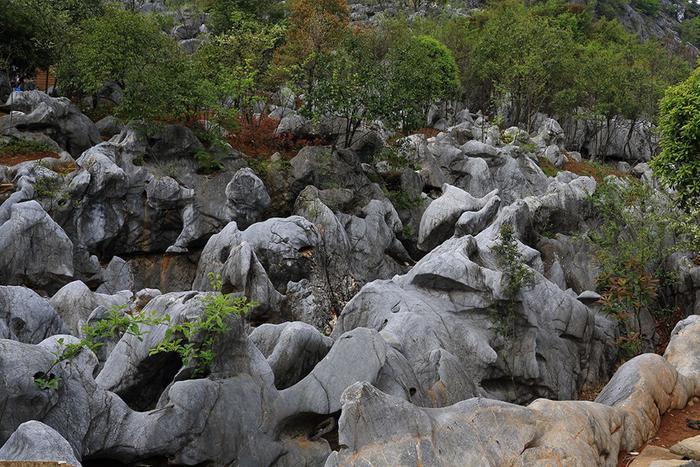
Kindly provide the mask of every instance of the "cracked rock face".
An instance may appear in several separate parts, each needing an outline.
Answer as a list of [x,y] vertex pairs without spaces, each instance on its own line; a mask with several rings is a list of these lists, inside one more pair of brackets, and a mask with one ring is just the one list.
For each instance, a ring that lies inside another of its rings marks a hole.
[[[588,126],[570,133],[554,120],[538,115],[534,134],[512,127],[504,131],[465,109],[454,120],[436,105],[430,118],[441,131],[435,136],[412,135],[399,139],[396,158],[379,151],[389,136],[380,123],[358,130],[366,139],[350,148],[308,146],[288,161],[278,154],[262,169],[230,147],[221,151],[223,170],[209,174],[198,173],[193,154],[203,147],[191,129],[165,124],[147,135],[134,124],[117,129],[114,121],[101,121],[100,130],[114,136],[107,142],[90,141],[91,125],[79,128],[82,117],[63,100],[24,92],[17,107],[28,126],[9,129],[11,137],[43,140],[65,150],[57,160],[29,161],[0,170],[0,459],[29,460],[41,456],[74,464],[145,463],[156,457],[178,465],[332,466],[349,465],[616,465],[619,453],[636,449],[656,433],[662,414],[700,394],[700,322],[693,316],[678,323],[663,357],[646,353],[627,362],[610,378],[618,360],[618,323],[599,312],[595,256],[583,238],[597,222],[591,203],[596,181],[567,171],[548,177],[537,164],[541,156],[556,164],[581,157],[565,149],[570,138],[590,146]],[[212,341],[212,365],[201,375],[175,352],[152,354],[170,327],[205,317],[205,302],[221,280],[221,292],[247,296],[257,304],[245,317],[226,317],[225,330]],[[69,361],[53,363],[65,344],[78,343],[85,324],[103,321],[114,311],[121,314],[152,313],[170,322],[141,326],[139,337],[129,333],[105,339],[95,353],[86,349]],[[516,246],[533,278],[514,296],[508,294],[504,268],[493,249],[505,224],[512,225]],[[679,253],[667,261],[680,279],[674,290],[676,303],[696,312],[700,303],[700,269]],[[295,98],[285,91],[272,111],[282,126],[306,132],[291,109]],[[201,20],[176,25],[172,33],[188,42]],[[594,402],[570,400],[609,381]],[[629,173],[653,185],[651,169],[641,163]],[[342,120],[328,117],[318,127],[338,136]],[[646,155],[639,144],[646,132],[644,125],[633,131],[632,151]],[[42,390],[34,379],[48,372],[59,384]],[[639,329],[653,335],[649,320]]]

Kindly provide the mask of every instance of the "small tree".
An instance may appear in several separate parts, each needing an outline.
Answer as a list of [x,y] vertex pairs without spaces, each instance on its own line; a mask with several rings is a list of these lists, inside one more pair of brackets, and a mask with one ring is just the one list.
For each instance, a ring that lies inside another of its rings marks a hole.
[[349,9],[345,0],[291,0],[290,7],[289,25],[285,44],[277,56],[277,65],[284,74],[295,77],[303,91],[309,91],[317,81],[317,70],[321,58],[326,53],[331,52],[345,36],[349,26]]
[[263,103],[279,83],[275,79],[271,68],[273,54],[284,37],[285,29],[282,25],[264,23],[246,16],[239,16],[235,23],[235,27],[230,32],[215,36],[199,49],[195,57],[196,66],[201,77],[211,83],[217,99],[221,103],[231,100],[234,107],[240,111],[248,124],[254,124],[254,115],[259,112],[258,104]]
[[69,18],[67,14],[55,8],[52,3],[41,0],[4,0],[0,5],[0,71],[10,72],[13,68],[23,72],[29,72],[36,68],[46,68],[55,63],[61,53],[63,44],[63,33],[68,28]]
[[659,128],[662,152],[650,162],[656,176],[662,183],[676,191],[680,201],[686,207],[700,204],[700,71],[696,70],[687,80],[676,86],[669,88],[661,102],[659,121]]
[[506,299],[501,309],[495,309],[493,314],[496,322],[496,332],[503,337],[514,337],[517,317],[517,297],[523,289],[531,284],[534,279],[534,275],[531,269],[526,265],[523,257],[519,250],[514,227],[509,223],[503,223],[499,230],[499,236],[492,250],[495,256],[497,265],[503,273],[502,282]]
[[161,60],[163,51],[170,47],[170,39],[161,32],[156,21],[150,17],[134,12],[111,8],[102,16],[89,19],[83,22],[77,30],[71,35],[68,49],[58,68],[60,78],[66,91],[90,94],[96,93],[108,82],[114,82],[122,87],[126,86],[127,75],[149,63],[156,63]]
[[348,34],[337,49],[322,56],[317,72],[318,81],[308,94],[304,111],[314,117],[333,115],[341,116],[345,120],[344,136],[344,144],[347,148],[352,144],[357,131],[362,124],[380,117],[384,114],[387,108],[387,101],[383,91],[384,79],[383,70],[378,60],[373,54],[373,45],[376,37],[370,30],[362,31],[358,30]]
[[413,36],[406,41],[395,45],[388,53],[389,85],[389,91],[393,104],[393,119],[400,121],[404,127],[413,128],[422,126],[429,106],[439,100],[449,98],[459,87],[459,76],[457,66],[450,50],[436,39],[426,36]]
[[135,12],[111,8],[103,16],[87,19],[71,36],[68,49],[59,66],[59,79],[67,93],[82,95],[95,95],[107,82],[114,82],[124,90],[124,98],[115,111],[126,119],[184,120],[195,114],[199,108],[208,106],[211,102],[209,89],[199,77],[199,72],[180,49],[175,41],[161,31],[158,23],[154,18]]

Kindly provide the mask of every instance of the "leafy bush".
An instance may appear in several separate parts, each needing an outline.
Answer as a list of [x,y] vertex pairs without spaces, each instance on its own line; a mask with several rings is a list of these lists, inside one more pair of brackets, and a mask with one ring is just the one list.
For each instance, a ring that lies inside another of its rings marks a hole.
[[[218,292],[212,292],[202,298],[203,306],[203,314],[196,319],[169,327],[162,342],[150,351],[151,355],[163,352],[175,352],[180,356],[184,364],[192,369],[193,376],[206,376],[215,357],[213,347],[217,338],[229,330],[229,326],[226,321],[231,315],[243,316],[256,305],[243,296],[235,296]],[[209,277],[215,289],[220,290],[222,285],[220,277],[210,273]]]
[[210,150],[204,149],[200,149],[195,153],[194,157],[199,167],[203,172],[208,173],[214,172],[223,169],[223,165],[220,158],[217,153]]
[[328,115],[336,115],[342,118],[345,124],[341,131],[346,148],[351,146],[357,131],[361,125],[386,115],[390,111],[383,93],[385,78],[378,58],[373,53],[373,47],[377,36],[367,31],[354,31],[347,33],[337,48],[329,53],[323,54],[316,71],[317,81],[308,93],[303,110],[306,115],[319,119]]
[[655,174],[663,184],[677,191],[680,202],[686,206],[700,204],[700,139],[700,70],[696,70],[686,81],[667,90],[661,102],[658,128],[660,133],[661,153],[650,162]]
[[661,8],[660,0],[632,0],[633,7],[641,12],[650,16],[656,16]]
[[200,79],[200,71],[182,51],[174,40],[163,33],[157,21],[151,16],[110,7],[104,15],[86,20],[70,35],[68,47],[58,67],[58,79],[64,90],[71,94],[84,95],[95,95],[107,82],[114,82],[122,88],[124,93],[123,99],[115,109],[118,114],[127,119],[140,119],[182,121],[192,117],[202,108],[207,108],[214,104],[210,82]]
[[148,314],[144,313],[131,314],[122,312],[123,307],[114,307],[105,318],[91,325],[86,325],[82,327],[83,338],[74,343],[66,344],[63,338],[56,339],[60,348],[53,353],[55,358],[48,370],[34,374],[34,382],[39,389],[45,390],[50,389],[54,390],[59,387],[60,377],[50,372],[59,364],[69,361],[77,357],[85,349],[95,351],[104,344],[104,340],[119,337],[126,333],[142,339],[146,332],[141,329],[141,325],[152,326],[168,322],[169,317],[159,317],[153,312]]
[[696,47],[700,47],[700,16],[696,16],[682,22],[680,26],[680,34],[682,39],[690,43]]
[[592,199],[601,224],[589,235],[600,269],[598,280],[598,290],[601,295],[601,311],[618,320],[627,350],[636,348],[635,341],[640,345],[651,338],[640,333],[642,313],[649,312],[659,321],[663,321],[663,315],[668,311],[660,301],[659,290],[673,278],[662,267],[667,256],[678,249],[679,245],[674,242],[672,222],[679,215],[671,199],[644,183],[630,179],[623,181],[606,181],[599,186]]
[[495,255],[497,264],[503,273],[502,280],[506,299],[502,309],[494,309],[493,315],[497,334],[507,338],[515,337],[515,326],[517,318],[517,297],[523,289],[532,283],[534,275],[531,269],[526,265],[518,247],[515,231],[512,225],[504,222],[499,229],[499,237],[492,250]]
[[402,122],[402,128],[418,128],[422,126],[429,106],[436,101],[450,97],[459,87],[459,72],[451,51],[443,44],[430,36],[420,35],[412,37],[401,43],[395,45],[388,53],[389,71],[389,91],[394,109],[393,120]]

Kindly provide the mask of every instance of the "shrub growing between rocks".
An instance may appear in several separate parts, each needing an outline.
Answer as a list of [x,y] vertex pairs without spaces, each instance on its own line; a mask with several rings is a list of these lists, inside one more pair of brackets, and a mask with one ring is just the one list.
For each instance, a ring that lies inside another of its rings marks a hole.
[[86,325],[82,327],[83,336],[78,342],[66,343],[64,338],[57,338],[59,349],[53,352],[55,359],[47,370],[34,375],[34,381],[37,387],[43,390],[52,389],[58,389],[60,382],[60,377],[52,373],[53,369],[62,362],[69,362],[78,356],[85,349],[96,351],[99,347],[103,346],[106,339],[117,338],[124,334],[131,334],[141,339],[147,332],[141,329],[141,325],[152,326],[168,322],[170,317],[159,317],[152,313],[125,313],[121,311],[123,307],[114,307],[105,318],[92,325]]
[[[250,301],[244,296],[236,296],[219,292],[212,292],[202,298],[204,307],[202,317],[169,327],[162,342],[150,351],[151,355],[163,352],[175,352],[180,356],[184,365],[191,368],[193,376],[206,376],[215,357],[214,346],[217,338],[230,329],[226,321],[231,315],[243,316],[257,304]],[[221,290],[221,277],[210,273],[209,277],[215,290]]]

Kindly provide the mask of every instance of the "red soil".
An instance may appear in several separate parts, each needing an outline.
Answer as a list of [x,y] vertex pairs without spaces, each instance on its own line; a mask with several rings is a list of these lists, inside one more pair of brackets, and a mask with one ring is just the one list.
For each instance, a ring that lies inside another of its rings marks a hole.
[[[648,445],[652,445],[662,447],[668,449],[678,442],[684,439],[700,435],[700,431],[689,428],[686,423],[686,419],[696,420],[700,420],[700,403],[694,403],[692,406],[688,405],[684,409],[674,410],[670,411],[663,415],[660,428],[656,435],[647,443],[638,450],[639,452]],[[626,467],[637,457],[627,453],[620,454],[618,467]]]

